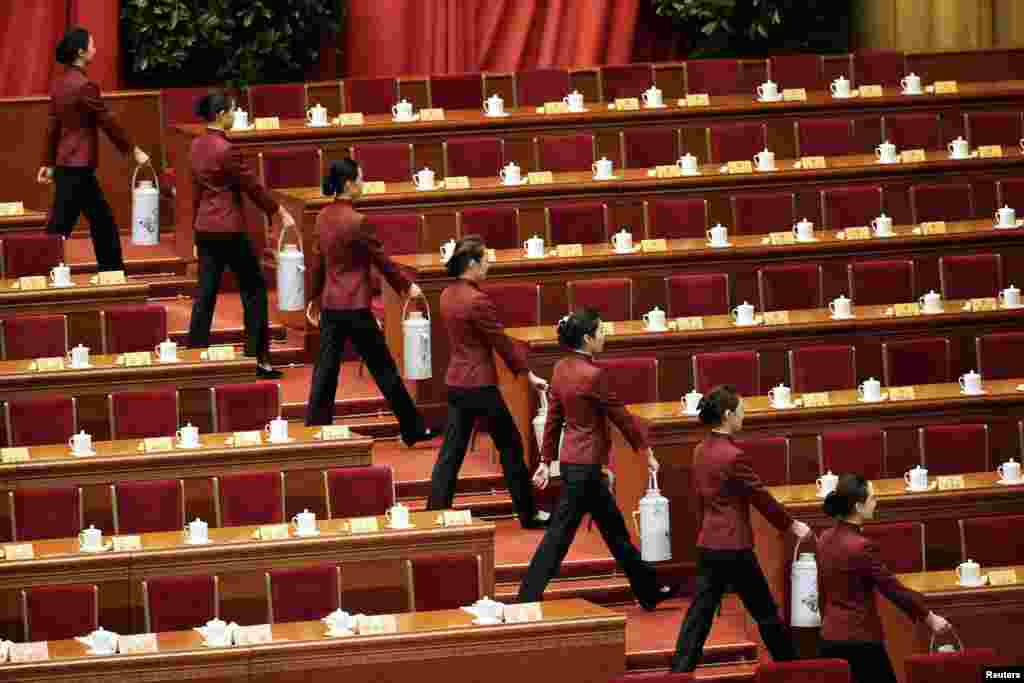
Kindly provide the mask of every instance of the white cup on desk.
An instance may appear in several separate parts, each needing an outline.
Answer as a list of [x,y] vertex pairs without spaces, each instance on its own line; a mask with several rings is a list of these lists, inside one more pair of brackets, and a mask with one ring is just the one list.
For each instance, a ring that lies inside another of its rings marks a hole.
[[780,384],[769,390],[768,395],[770,403],[774,408],[787,408],[792,406],[791,388],[783,384]]
[[563,100],[567,105],[571,112],[580,112],[584,110],[584,96],[579,92],[574,90],[563,98]]
[[896,145],[888,141],[884,141],[875,148],[876,157],[880,163],[887,164],[895,163],[898,161]]
[[979,564],[969,559],[957,566],[956,572],[959,583],[964,586],[977,586],[982,584],[981,568]]
[[499,117],[504,116],[504,100],[498,94],[494,94],[484,101],[483,110],[485,115],[491,117]]
[[412,175],[412,180],[417,190],[431,190],[435,189],[435,174],[433,170],[426,167]]
[[155,346],[155,352],[161,362],[173,362],[177,360],[177,343],[169,339],[168,339]]
[[208,530],[208,523],[196,517],[194,520],[186,525],[184,530],[185,542],[191,544],[204,544],[209,541]]
[[797,240],[801,242],[807,242],[814,241],[814,223],[805,218],[792,227],[792,231]]
[[1020,290],[1011,284],[1008,288],[1001,290],[999,294],[999,299],[1000,305],[1006,308],[1015,308],[1020,307]]
[[829,470],[815,481],[815,483],[818,497],[825,497],[829,493],[835,490],[837,486],[839,477]]
[[304,511],[293,516],[292,522],[295,527],[297,536],[309,536],[317,534],[316,515],[305,508]]
[[869,402],[876,402],[881,400],[881,383],[873,377],[871,377],[858,385],[857,390],[858,396],[862,401]]
[[289,441],[288,430],[288,421],[278,416],[265,426],[265,431],[268,435],[270,441],[276,443]]
[[403,98],[399,102],[392,106],[392,114],[394,119],[400,121],[407,121],[413,119],[413,104]]
[[969,157],[969,143],[961,136],[948,143],[947,148],[951,159],[965,159]]
[[728,237],[728,228],[720,224],[717,224],[707,231],[706,234],[709,244],[713,247],[722,247],[729,246]]
[[756,91],[759,100],[764,101],[774,101],[779,98],[778,87],[774,81],[768,80],[757,86]]
[[1000,465],[997,469],[1001,481],[1009,483],[1018,483],[1021,479],[1021,464],[1011,458],[1010,460]]
[[885,237],[893,235],[893,227],[892,218],[887,216],[884,212],[870,222],[873,234],[878,237]]
[[440,246],[440,254],[442,262],[447,263],[451,258],[454,252],[456,244],[455,239],[451,239]]
[[187,448],[195,448],[199,446],[199,429],[188,422],[186,425],[178,429],[176,433],[176,438],[179,446]]
[[67,356],[72,368],[88,368],[90,364],[90,349],[81,344],[79,344],[67,352]]
[[523,246],[527,257],[532,258],[542,258],[545,254],[545,243],[543,238],[536,235],[524,241]]
[[244,129],[248,128],[249,122],[249,115],[243,108],[236,108],[233,112],[232,129]]
[[940,313],[943,311],[943,307],[941,295],[932,290],[918,298],[922,307],[922,310],[927,313]]
[[631,253],[633,248],[633,238],[632,233],[623,228],[620,232],[613,234],[611,238],[612,245],[615,251],[619,253]]
[[410,527],[410,512],[409,508],[401,503],[397,503],[386,511],[385,515],[390,527],[398,529]]
[[326,108],[319,104],[316,104],[307,110],[306,115],[307,123],[314,126],[326,126],[328,122],[328,113]]
[[87,552],[94,552],[102,549],[102,530],[90,525],[89,527],[80,531],[79,538],[80,549]]
[[744,303],[734,307],[730,313],[734,321],[738,325],[753,325],[755,321],[754,318],[754,306],[745,301]]
[[112,654],[117,650],[118,638],[117,634],[101,627],[91,632],[90,637],[94,651],[98,654]]
[[754,156],[753,159],[758,170],[763,171],[770,171],[775,170],[775,153],[766,148]]
[[662,90],[653,85],[650,88],[642,93],[642,100],[645,107],[652,108],[659,108],[663,106],[663,95]]
[[912,72],[899,81],[900,83],[902,93],[908,95],[914,95],[923,93],[921,78]]
[[928,470],[920,466],[916,466],[904,474],[904,479],[908,488],[913,491],[922,491],[927,490],[929,485],[928,478]]
[[695,389],[683,396],[682,400],[685,413],[692,415],[697,414],[700,401],[703,396],[703,394],[696,391]]
[[852,316],[851,300],[844,295],[841,295],[830,302],[828,307],[833,318],[840,319],[853,317]]
[[958,382],[963,393],[969,395],[975,395],[983,393],[982,384],[982,379],[981,375],[973,370],[958,377]]
[[656,306],[652,310],[642,316],[645,327],[648,331],[663,331],[667,329],[665,312]]
[[593,176],[594,180],[605,180],[613,178],[613,162],[605,157],[602,158],[592,163]]
[[995,214],[996,222],[996,227],[1007,228],[1016,227],[1016,216],[1015,209],[1005,204],[1003,207],[997,210]]
[[699,173],[698,158],[688,152],[677,160],[677,165],[684,175],[695,175]]
[[850,96],[851,92],[851,85],[849,80],[843,76],[840,76],[830,83],[830,92],[834,97],[845,98]]
[[56,266],[51,270],[49,275],[51,283],[55,286],[60,287],[66,287],[72,285],[70,267],[61,262],[58,266]]
[[208,645],[215,647],[223,647],[230,644],[230,634],[227,623],[222,620],[216,618],[205,623],[205,638]]
[[77,455],[88,455],[92,453],[92,435],[82,430],[80,432],[71,436],[68,443],[71,453]]
[[521,183],[521,168],[513,162],[510,162],[499,171],[499,177],[504,185],[517,185]]

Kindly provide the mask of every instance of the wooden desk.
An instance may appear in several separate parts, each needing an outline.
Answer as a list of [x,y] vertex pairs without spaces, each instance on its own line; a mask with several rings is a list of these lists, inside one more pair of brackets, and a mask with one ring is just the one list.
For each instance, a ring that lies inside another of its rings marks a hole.
[[[957,383],[914,386],[917,398],[910,400],[887,400],[877,403],[859,403],[855,391],[829,392],[830,406],[777,410],[770,407],[766,396],[744,397],[745,416],[743,437],[766,435],[785,435],[791,438],[791,467],[804,472],[817,472],[816,436],[826,430],[868,426],[884,428],[888,435],[887,466],[891,472],[901,472],[919,463],[916,429],[927,424],[984,422],[989,424],[991,456],[997,463],[1020,455],[1018,421],[1024,414],[1024,392],[1015,390],[1020,380],[985,381],[984,385],[989,393],[979,396],[962,396]],[[651,445],[661,465],[659,483],[663,494],[670,499],[673,561],[693,567],[697,512],[692,494],[692,464],[694,448],[708,430],[694,417],[683,415],[679,401],[628,406],[630,412],[649,421]],[[645,493],[647,477],[645,459],[637,458],[615,431],[613,453],[617,478],[616,498],[625,514],[638,508],[638,501]],[[955,519],[971,515],[968,510],[950,506],[938,511],[945,521],[929,525],[927,535],[929,566],[942,567],[959,562],[959,540]],[[1008,492],[1006,487],[993,485],[982,489],[970,505],[984,501],[984,512],[1004,512],[992,500],[1019,496],[1024,509],[1024,490]],[[814,499],[795,509],[810,522],[825,522],[819,500]],[[936,496],[963,496],[957,491],[904,497],[912,504],[919,504]],[[889,520],[898,508],[888,500],[879,504],[879,519]],[[778,487],[780,497],[803,488]],[[997,475],[980,475],[993,482]]]
[[[1019,329],[1024,320],[1024,309],[1003,309],[985,312],[964,310],[964,301],[945,301],[943,315],[893,316],[889,306],[853,306],[853,319],[833,320],[828,309],[808,309],[788,311],[790,323],[737,327],[729,316],[710,316],[703,318],[704,330],[647,332],[642,321],[614,322],[614,334],[606,334],[602,359],[640,355],[658,358],[659,401],[677,399],[693,388],[692,359],[694,354],[718,349],[757,350],[761,355],[761,382],[763,391],[779,383],[789,384],[787,353],[790,349],[818,344],[852,345],[856,351],[858,378],[882,378],[881,343],[887,340],[925,335],[946,337],[952,340],[953,369],[958,375],[976,368],[974,338],[979,335]],[[555,325],[508,329],[509,336],[527,345],[530,368],[540,376],[550,378],[554,364],[568,353],[558,342]],[[526,443],[533,443],[531,420],[536,411],[535,392],[531,391],[525,378],[511,375],[501,358],[496,356],[502,393]]]
[[[1014,569],[1018,578],[1017,584],[964,588],[957,585],[957,579],[953,571],[948,570],[899,575],[900,581],[924,595],[927,607],[950,621],[966,648],[994,648],[1001,665],[1024,665],[1024,652],[1020,645],[1021,628],[1024,624],[1024,566],[998,568],[983,568],[983,573],[993,569]],[[908,656],[928,653],[931,641],[931,632],[922,623],[914,623],[889,601],[876,593],[876,602],[883,627],[886,647],[900,683],[906,680],[904,663]],[[939,642],[946,643],[952,640],[944,637]]]
[[46,226],[48,218],[48,213],[26,209],[23,213],[18,215],[0,216],[0,234],[9,233],[31,231],[36,231]]
[[79,425],[99,440],[110,438],[106,395],[113,391],[150,389],[159,386],[174,385],[180,390],[180,421],[190,421],[204,432],[211,430],[210,400],[207,388],[221,384],[255,381],[256,359],[238,355],[233,361],[209,361],[199,359],[203,349],[178,350],[179,363],[162,363],[154,360],[152,366],[128,367],[118,364],[116,355],[90,355],[91,368],[40,372],[29,368],[33,360],[0,361],[0,401],[33,396],[58,395],[78,397]]
[[[1024,277],[1024,248],[1017,232],[992,229],[988,220],[948,224],[946,235],[914,235],[912,226],[899,226],[893,238],[861,240],[838,239],[836,231],[817,230],[818,243],[783,245],[764,244],[765,235],[732,237],[735,248],[711,249],[701,240],[669,240],[667,252],[615,254],[609,245],[584,245],[582,258],[550,256],[543,259],[526,259],[520,250],[500,250],[488,273],[489,281],[538,283],[541,288],[541,312],[543,324],[552,325],[568,311],[566,282],[607,277],[632,277],[636,315],[658,306],[666,310],[664,278],[678,273],[721,272],[730,274],[733,290],[731,300],[757,302],[756,270],[767,265],[813,261],[823,265],[825,300],[848,292],[846,267],[852,260],[889,258],[910,259],[916,263],[919,294],[939,287],[937,260],[940,255],[990,251],[1002,253],[1007,281],[1014,281],[1014,272]],[[414,384],[418,404],[434,422],[443,422],[446,392],[443,379],[448,362],[448,339],[439,319],[433,323],[431,340],[434,377]],[[423,254],[395,259],[412,273],[427,298],[434,316],[438,316],[441,291],[452,282],[437,254]],[[384,327],[388,346],[400,368],[403,363],[401,315],[403,300],[384,283]],[[307,336],[314,340],[316,329],[308,329]]]
[[82,343],[97,352],[101,349],[102,332],[98,312],[114,305],[144,304],[149,296],[149,283],[132,280],[120,285],[103,285],[93,284],[89,281],[94,275],[82,274],[72,276],[73,287],[56,287],[50,286],[45,289],[24,291],[14,288],[18,280],[0,280],[0,317],[12,316],[48,314],[66,314],[68,318],[68,344],[72,347]]
[[326,637],[326,626],[320,622],[296,622],[271,625],[271,643],[223,648],[206,648],[198,631],[157,633],[158,654],[89,656],[84,645],[75,640],[48,642],[50,661],[0,665],[0,681],[35,681],[90,682],[103,678],[130,681],[214,680],[224,683],[247,683],[339,679],[360,683],[376,683],[380,681],[443,680],[455,683],[474,683],[485,678],[496,683],[517,683],[542,670],[555,679],[600,683],[622,673],[625,667],[625,616],[579,599],[540,602],[541,620],[530,623],[475,626],[469,613],[462,610],[395,614],[395,633]]
[[[482,563],[482,585],[485,595],[494,595],[494,525],[476,520],[467,526],[441,527],[436,524],[439,511],[411,513],[412,530],[387,529],[384,516],[378,517],[379,532],[353,534],[346,530],[346,519],[318,520],[321,536],[264,541],[253,538],[258,527],[209,528],[210,545],[186,545],[181,531],[141,534],[141,551],[86,553],[78,552],[78,538],[33,541],[35,560],[0,561],[0,625],[5,638],[16,638],[18,627],[16,592],[24,587],[84,582],[100,584],[101,620],[106,628],[123,633],[143,631],[140,582],[148,577],[190,574],[220,575],[221,610],[226,619],[246,623],[260,623],[266,621],[264,571],[333,561],[344,565],[399,560],[439,553],[460,553],[480,555]],[[346,580],[347,569],[343,569],[343,591],[359,587]],[[377,586],[388,586],[389,577],[383,576]]]

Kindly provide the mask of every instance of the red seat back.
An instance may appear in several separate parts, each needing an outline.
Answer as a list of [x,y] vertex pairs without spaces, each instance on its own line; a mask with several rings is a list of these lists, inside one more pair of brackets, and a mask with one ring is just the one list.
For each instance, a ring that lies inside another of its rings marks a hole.
[[913,260],[881,260],[849,263],[847,267],[850,297],[856,305],[882,305],[913,302],[916,298],[915,266]]
[[580,308],[592,308],[598,311],[603,321],[618,321],[633,320],[633,281],[628,278],[602,278],[589,280],[569,281],[567,286],[569,309],[571,313]]
[[762,311],[787,310],[819,308],[823,307],[822,296],[822,270],[819,264],[788,264],[787,265],[767,266],[758,270],[758,285]]
[[579,171],[591,171],[595,158],[595,146],[594,135],[587,133],[578,133],[569,135],[543,136],[534,138],[535,167],[537,171],[549,171],[555,173]]
[[625,404],[651,403],[660,400],[658,377],[658,360],[652,357],[636,356],[634,357],[612,357],[602,358],[596,362],[605,372],[605,376],[610,392]]
[[888,114],[882,117],[883,140],[887,140],[896,146],[897,150],[916,149],[924,149],[928,150],[943,149],[945,145],[939,113],[903,113],[901,114]]
[[947,255],[939,257],[939,266],[941,289],[943,298],[948,300],[993,297],[998,295],[1003,285],[1002,258],[999,253],[991,254]]
[[873,49],[871,50],[859,50],[853,53],[852,57],[853,65],[853,80],[856,86],[869,85],[898,86],[906,72],[905,57],[902,51],[895,50]]
[[457,221],[459,225],[459,234],[463,237],[475,234],[481,236],[488,248],[499,249],[518,249],[522,248],[522,242],[519,238],[519,209],[510,207],[467,207],[457,213]]
[[185,523],[184,496],[183,480],[178,479],[120,482],[111,485],[112,505],[114,512],[115,534],[138,534],[182,529]]
[[466,138],[451,138],[443,143],[444,171],[445,176],[465,176],[473,178],[490,178],[497,177],[504,164],[504,142],[498,137],[468,137]]
[[397,100],[396,84],[393,77],[382,77],[380,78],[348,78],[343,83],[345,99],[345,109],[349,112],[359,112],[367,115],[376,114],[391,114],[393,105]]
[[608,209],[606,204],[598,202],[573,202],[553,205],[545,208],[546,218],[550,242],[555,245],[562,244],[600,244],[608,241]]
[[37,315],[12,317],[0,321],[2,356],[3,360],[19,360],[44,357],[63,357],[68,351],[68,338],[67,319],[64,314],[57,315]]
[[14,447],[61,444],[67,443],[70,436],[78,431],[76,398],[64,396],[45,396],[37,398],[9,399],[4,405],[7,440],[8,445]]
[[143,581],[143,593],[146,628],[147,632],[156,633],[187,630],[204,625],[209,620],[219,616],[218,578],[215,576],[190,575],[186,576],[172,576],[152,577]]
[[696,354],[693,357],[693,371],[695,390],[704,394],[717,385],[727,384],[734,386],[737,392],[746,396],[753,396],[762,394],[761,386],[759,353],[755,351],[727,351]]
[[322,151],[315,147],[294,146],[290,147],[268,149],[260,152],[260,169],[265,186],[270,189],[308,187],[321,187],[323,175]]
[[767,130],[765,124],[741,122],[712,125],[707,130],[708,158],[712,163],[725,163],[731,161],[741,161],[750,160],[767,146]]
[[99,611],[98,588],[95,584],[67,584],[51,586],[36,586],[22,591],[22,615],[26,641],[69,640],[76,637],[84,636],[99,628]]
[[621,65],[608,65],[602,66],[600,72],[602,87],[603,101],[611,102],[619,98],[640,98],[643,91],[647,90],[654,82],[652,65],[648,63],[637,63]]
[[412,145],[408,143],[394,142],[356,144],[351,149],[351,156],[358,161],[362,170],[364,181],[371,182],[379,181],[388,182],[411,182],[413,168]]
[[794,130],[797,147],[797,156],[836,156],[856,154],[860,152],[854,132],[854,121],[849,119],[802,119],[794,122]]
[[40,232],[34,233],[6,234],[2,238],[2,278],[13,279],[25,276],[33,276],[48,275],[52,269],[65,261],[64,238],[59,235]]
[[942,184],[925,184],[911,186],[910,193],[912,220],[916,223],[934,221],[960,221],[969,220],[974,217],[974,199],[972,186],[968,183],[944,183]]
[[83,514],[80,488],[75,486],[35,487],[27,489],[19,489],[9,492],[13,532],[13,540],[20,542],[25,542],[42,539],[76,538],[83,527]]
[[480,72],[460,74],[431,76],[428,84],[431,106],[450,110],[468,110],[481,111],[483,98],[483,86]]
[[139,439],[174,435],[178,428],[178,395],[175,387],[166,387],[161,389],[124,392],[114,392],[108,396],[108,404],[112,439]]
[[667,310],[668,318],[695,316],[728,315],[730,308],[730,299],[729,276],[725,273],[705,273],[688,275],[674,275],[665,278]]
[[996,515],[980,516],[959,520],[961,539],[961,551],[963,560],[969,559],[979,563],[984,567],[992,567],[1024,564],[1024,542],[1019,533],[1020,525],[1024,520],[1024,515]]
[[495,281],[482,283],[481,288],[493,301],[500,302],[502,323],[506,328],[519,327],[531,327],[541,325],[541,293],[539,284],[531,282],[521,282]]
[[780,93],[783,89],[802,88],[809,90],[823,90],[826,86],[822,71],[822,59],[820,55],[806,54],[797,54],[793,55],[780,55],[768,57],[768,73],[770,78],[777,83]]
[[340,607],[340,570],[337,564],[323,564],[319,565],[273,570],[266,573],[268,604],[268,623],[278,623],[316,621],[321,619]]
[[211,389],[212,411],[214,419],[214,432],[225,432],[263,430],[269,421],[280,415],[280,386],[273,382],[255,382],[223,385]]
[[790,384],[793,391],[798,393],[831,391],[854,388],[857,384],[855,347],[848,345],[820,345],[797,348],[789,350]]
[[1021,358],[1024,358],[1024,332],[1005,332],[979,336],[975,338],[975,351],[977,370],[985,379],[1009,379],[1021,377]]
[[885,432],[876,427],[827,430],[818,435],[817,439],[819,459],[819,468],[822,473],[831,472],[835,474],[857,473],[870,480],[899,475],[895,473],[887,473],[885,457],[886,445]]
[[890,571],[897,573],[914,573],[926,571],[925,550],[925,527],[921,521],[899,522],[876,523],[864,525],[863,532],[866,537],[878,545],[880,558]]
[[952,424],[950,425],[931,425],[919,429],[919,440],[923,465],[929,472],[929,476],[939,476],[988,471],[992,468],[990,461],[989,430],[987,424]]
[[804,482],[792,482],[790,478],[790,445],[788,437],[778,436],[759,436],[736,439],[736,446],[741,449],[752,465],[754,471],[767,486],[787,485],[791,483],[806,483]]
[[407,582],[410,595],[410,611],[430,611],[455,609],[472,604],[482,597],[481,561],[478,555],[442,555],[415,558],[406,561]]
[[1022,112],[1018,110],[1008,111],[982,111],[968,112],[964,114],[964,128],[969,144],[973,148],[985,145],[993,145],[1016,146],[1021,138],[1022,124]]
[[741,92],[740,63],[737,59],[695,59],[684,62],[687,93],[692,94],[707,94],[713,96],[720,96],[737,94]]
[[734,195],[730,199],[733,221],[732,232],[739,235],[762,234],[778,231],[790,231],[796,220],[796,201],[794,193],[758,193]]
[[115,354],[148,351],[153,352],[157,346],[168,338],[166,307],[158,304],[113,306],[101,312],[103,350],[104,354]]
[[284,474],[279,472],[252,472],[226,475],[214,478],[214,485],[216,496],[218,526],[225,527],[285,523],[285,501]]
[[824,227],[834,230],[839,230],[854,226],[870,226],[871,222],[883,212],[883,191],[881,186],[850,186],[821,190],[821,204]]
[[358,467],[345,467],[327,470],[323,473],[328,515],[329,518],[341,518],[383,515],[395,502],[394,478],[392,467],[383,465],[371,465]]
[[568,71],[561,69],[536,69],[516,72],[516,107],[543,105],[546,102],[561,101],[571,90],[570,77]]
[[903,386],[919,384],[930,384],[948,382],[951,378],[951,361],[949,339],[940,337],[931,337],[883,342],[882,346],[884,382],[888,386]]
[[678,198],[674,199],[652,199],[643,203],[647,239],[666,239],[687,238],[705,240],[708,227],[708,215],[707,200],[700,198]]
[[634,128],[620,132],[620,155],[623,161],[622,165],[626,168],[647,168],[659,165],[674,165],[678,159],[680,146],[678,129],[670,128]]
[[287,83],[285,84],[269,84],[253,85],[248,88],[249,105],[251,118],[262,117],[277,117],[281,119],[306,119],[307,99],[305,83]]

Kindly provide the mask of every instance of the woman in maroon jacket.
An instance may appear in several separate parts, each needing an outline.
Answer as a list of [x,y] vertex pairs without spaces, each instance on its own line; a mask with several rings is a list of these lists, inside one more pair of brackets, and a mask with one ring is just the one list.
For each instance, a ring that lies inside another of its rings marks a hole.
[[191,156],[195,200],[194,229],[199,258],[199,295],[194,301],[189,330],[189,345],[195,349],[208,346],[217,295],[224,270],[229,267],[238,278],[246,332],[245,355],[258,357],[257,375],[262,378],[277,378],[282,375],[270,364],[267,291],[259,261],[248,238],[242,199],[243,193],[264,210],[269,218],[278,213],[285,227],[295,226],[289,211],[277,204],[226,137],[225,131],[231,127],[233,107],[223,94],[211,94],[200,99],[195,112],[208,123],[208,132],[192,141]]
[[119,233],[113,215],[96,178],[99,144],[98,130],[102,128],[107,136],[122,154],[132,151],[135,162],[140,165],[148,163],[149,156],[132,144],[126,132],[107,108],[101,97],[99,86],[88,78],[86,70],[96,53],[95,43],[87,30],[77,27],[69,30],[55,49],[57,61],[69,68],[51,86],[48,126],[43,163],[37,174],[37,181],[46,184],[56,181],[55,198],[46,231],[69,237],[82,212],[87,217],[99,271],[124,270]]
[[[623,404],[610,390],[604,370],[594,362],[594,354],[603,351],[604,334],[598,313],[592,309],[581,309],[562,319],[557,326],[560,342],[575,352],[556,363],[549,392],[550,402],[544,434],[541,462],[533,480],[541,490],[549,484],[549,462],[559,459],[563,486],[561,496],[544,537],[533,557],[519,590],[518,603],[540,601],[548,583],[556,574],[574,538],[583,515],[590,512],[611,552],[628,577],[634,594],[645,609],[653,610],[659,602],[673,596],[674,589],[659,586],[654,568],[642,559],[640,553],[632,543],[622,515],[602,474],[602,466],[607,464],[611,445],[610,421],[621,431],[636,453],[646,456],[650,472],[658,472],[658,463],[648,445],[641,421],[627,413]],[[565,436],[559,449],[560,436]]]
[[791,529],[801,539],[812,532],[807,524],[792,519],[781,504],[770,494],[752,467],[751,461],[734,442],[733,435],[742,429],[744,410],[742,399],[730,385],[714,387],[699,403],[699,420],[713,428],[694,451],[693,475],[702,517],[697,541],[698,571],[695,595],[680,630],[672,666],[674,672],[692,672],[699,662],[714,616],[726,588],[731,585],[738,593],[744,605],[754,618],[767,648],[776,662],[796,659],[796,653],[787,628],[780,620],[778,609],[754,552],[750,516],[750,504],[754,505],[781,533]]
[[883,634],[873,595],[876,589],[915,620],[923,620],[935,634],[947,630],[949,622],[925,608],[921,594],[906,587],[892,575],[879,558],[879,547],[862,534],[862,523],[873,518],[877,502],[870,483],[857,474],[842,474],[835,490],[828,494],[824,502],[824,513],[837,520],[835,526],[823,532],[818,542],[817,556],[819,595],[823,617],[820,647],[821,657],[845,659],[849,664],[853,680],[857,683],[895,683],[897,679],[883,644]]

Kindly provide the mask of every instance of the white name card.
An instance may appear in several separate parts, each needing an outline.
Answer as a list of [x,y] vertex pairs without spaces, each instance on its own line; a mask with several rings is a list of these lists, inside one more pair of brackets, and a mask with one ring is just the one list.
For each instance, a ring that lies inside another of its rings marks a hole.
[[9,658],[12,663],[23,663],[49,660],[48,642],[44,641],[39,642],[19,643],[11,643],[9,647]]
[[34,558],[34,549],[32,543],[22,543],[20,544],[6,544],[2,546],[4,559],[9,560],[28,560]]
[[123,536],[114,536],[112,540],[113,544],[113,549],[118,552],[139,551],[142,549],[141,539],[141,535],[127,535]]
[[172,451],[174,448],[174,442],[173,437],[152,437],[143,439],[143,451],[147,453],[163,452]]
[[351,533],[370,533],[379,531],[379,525],[377,517],[357,517],[349,520],[349,526]]
[[64,363],[65,359],[62,357],[56,357],[54,358],[40,358],[35,361],[35,369],[41,372],[64,370]]
[[233,445],[237,447],[258,446],[262,444],[262,431],[255,430],[253,431],[248,431],[234,432],[232,438]]
[[119,636],[118,641],[118,648],[121,654],[135,654],[154,653],[158,651],[157,641],[157,637],[155,633],[146,633],[148,634],[126,635]]
[[445,120],[445,110],[442,108],[426,108],[419,111],[421,121],[438,121]]
[[8,448],[0,448],[0,461],[3,464],[11,464],[15,463],[26,462],[30,459],[28,447],[10,447]]
[[321,440],[337,440],[348,439],[352,437],[351,429],[346,425],[328,425],[321,428],[320,437]]
[[387,191],[386,183],[382,181],[371,181],[363,183],[362,194],[366,195],[379,194],[385,194]]
[[236,359],[235,347],[228,345],[222,346],[212,346],[200,355],[202,359],[213,361],[232,361]]
[[243,626],[239,627],[235,632],[234,637],[235,643],[240,646],[267,643],[272,641],[272,630],[270,624],[257,624],[259,625]]
[[18,279],[18,286],[22,291],[41,290],[47,289],[48,285],[48,279],[44,276],[23,276]]
[[466,525],[472,524],[471,510],[446,510],[442,512],[442,526],[446,527]]
[[796,88],[794,89],[783,89],[783,101],[807,101],[807,93],[805,88]]
[[364,125],[365,122],[363,113],[359,112],[354,112],[350,113],[342,113],[336,119],[340,125]]
[[257,530],[257,535],[260,540],[282,540],[290,538],[289,528],[289,524],[273,524],[271,525],[262,525]]

